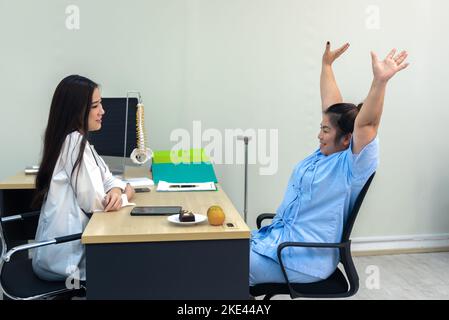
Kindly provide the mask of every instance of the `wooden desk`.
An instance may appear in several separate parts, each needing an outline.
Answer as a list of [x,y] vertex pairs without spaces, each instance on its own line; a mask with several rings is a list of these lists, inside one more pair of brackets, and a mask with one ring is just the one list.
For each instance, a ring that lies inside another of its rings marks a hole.
[[[218,191],[194,192],[156,192],[154,186],[151,192],[145,193],[137,193],[132,201],[139,206],[155,205],[160,206],[181,206],[185,209],[207,216],[207,209],[212,205],[220,205],[226,214],[224,226],[211,226],[206,221],[196,225],[180,226],[169,222],[166,216],[131,216],[130,213],[133,207],[126,207],[116,212],[100,213],[94,214],[84,232],[82,238],[84,244],[107,243],[140,242],[176,241],[226,239],[249,239],[250,231],[241,217],[232,204],[223,190],[218,185]],[[226,223],[232,223],[235,227],[228,227]]]
[[[179,205],[188,210],[205,215],[210,205],[221,205],[226,215],[225,225],[221,226],[211,226],[206,221],[198,225],[181,226],[170,223],[165,216],[157,217],[140,217],[130,216],[131,207],[127,207],[115,212],[95,213],[83,233],[82,242],[86,248],[87,299],[249,299],[249,246],[250,230],[225,193],[218,184],[218,191],[202,192],[156,192],[154,186],[150,193],[137,193],[133,201],[138,205]],[[34,176],[19,174],[0,183],[0,190],[34,190]],[[138,176],[137,171],[126,176]],[[228,227],[229,221],[235,227]]]
[[21,172],[13,176],[8,178],[0,182],[0,190],[7,190],[30,189],[34,190],[35,186],[35,175],[26,175],[25,173]]

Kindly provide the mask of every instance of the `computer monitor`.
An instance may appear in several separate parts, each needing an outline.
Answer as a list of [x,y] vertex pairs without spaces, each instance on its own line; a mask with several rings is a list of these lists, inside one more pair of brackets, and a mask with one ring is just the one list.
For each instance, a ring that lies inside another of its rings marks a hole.
[[[138,98],[128,98],[128,104],[127,131],[125,136],[126,110],[126,97],[122,98],[102,98],[102,105],[105,111],[102,120],[102,125],[101,129],[97,131],[89,132],[89,142],[109,166],[112,172],[116,174],[123,173],[123,157],[129,157],[132,152],[136,147],[136,107],[138,102]],[[126,142],[126,151],[125,149]]]

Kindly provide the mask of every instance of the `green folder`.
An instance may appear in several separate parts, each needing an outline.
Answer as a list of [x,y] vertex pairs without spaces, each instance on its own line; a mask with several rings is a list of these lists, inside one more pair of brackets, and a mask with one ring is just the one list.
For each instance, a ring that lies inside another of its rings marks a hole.
[[192,149],[188,150],[166,150],[154,151],[153,158],[153,163],[159,164],[160,163],[193,163],[210,162],[210,158],[205,155],[204,149]]
[[172,183],[190,183],[213,182],[217,183],[217,179],[212,164],[208,162],[203,162],[199,163],[182,163],[178,164],[168,163],[153,163],[152,166],[153,179],[156,184],[161,180]]

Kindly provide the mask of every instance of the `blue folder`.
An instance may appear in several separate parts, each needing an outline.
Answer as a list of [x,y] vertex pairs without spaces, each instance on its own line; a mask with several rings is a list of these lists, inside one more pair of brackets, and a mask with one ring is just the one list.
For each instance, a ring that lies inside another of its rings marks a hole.
[[217,179],[212,164],[207,162],[202,162],[200,163],[181,163],[177,164],[169,163],[153,163],[152,166],[153,179],[155,183],[158,183],[160,180],[173,183],[190,183],[213,182],[217,183]]

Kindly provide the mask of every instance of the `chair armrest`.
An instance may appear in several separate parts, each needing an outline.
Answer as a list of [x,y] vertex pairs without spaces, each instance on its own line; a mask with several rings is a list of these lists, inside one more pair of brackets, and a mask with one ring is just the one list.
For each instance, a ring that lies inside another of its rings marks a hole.
[[[294,242],[285,242],[280,244],[277,249],[277,254],[278,258],[281,268],[283,274],[290,291],[291,298],[296,298],[302,296],[301,294],[294,290],[289,281],[282,259],[281,252],[284,248],[289,247],[297,247],[320,248],[337,248],[341,250],[349,250],[350,246],[350,241],[346,242],[340,243],[316,243]],[[346,271],[346,266],[345,269]]]
[[78,234],[66,235],[68,236],[57,237],[54,239],[56,242],[56,244],[68,242],[81,239],[82,233],[76,233]]
[[303,247],[322,248],[343,248],[348,245],[349,245],[349,242],[339,243],[318,243],[298,242],[283,242],[285,243],[281,243],[278,247],[278,254],[280,254],[280,251],[286,247]]
[[82,232],[77,234],[73,234],[67,236],[59,237],[49,240],[36,242],[34,243],[21,245],[13,248],[8,251],[2,258],[5,262],[9,262],[12,256],[13,255],[18,252],[48,245],[68,242],[81,239]]
[[266,219],[273,219],[275,215],[274,213],[263,213],[258,216],[256,222],[258,230],[259,229],[260,229],[262,221]]
[[28,212],[26,213],[14,215],[3,217],[1,218],[1,222],[4,223],[20,220],[22,220],[40,215],[40,211],[31,211],[33,212]]

